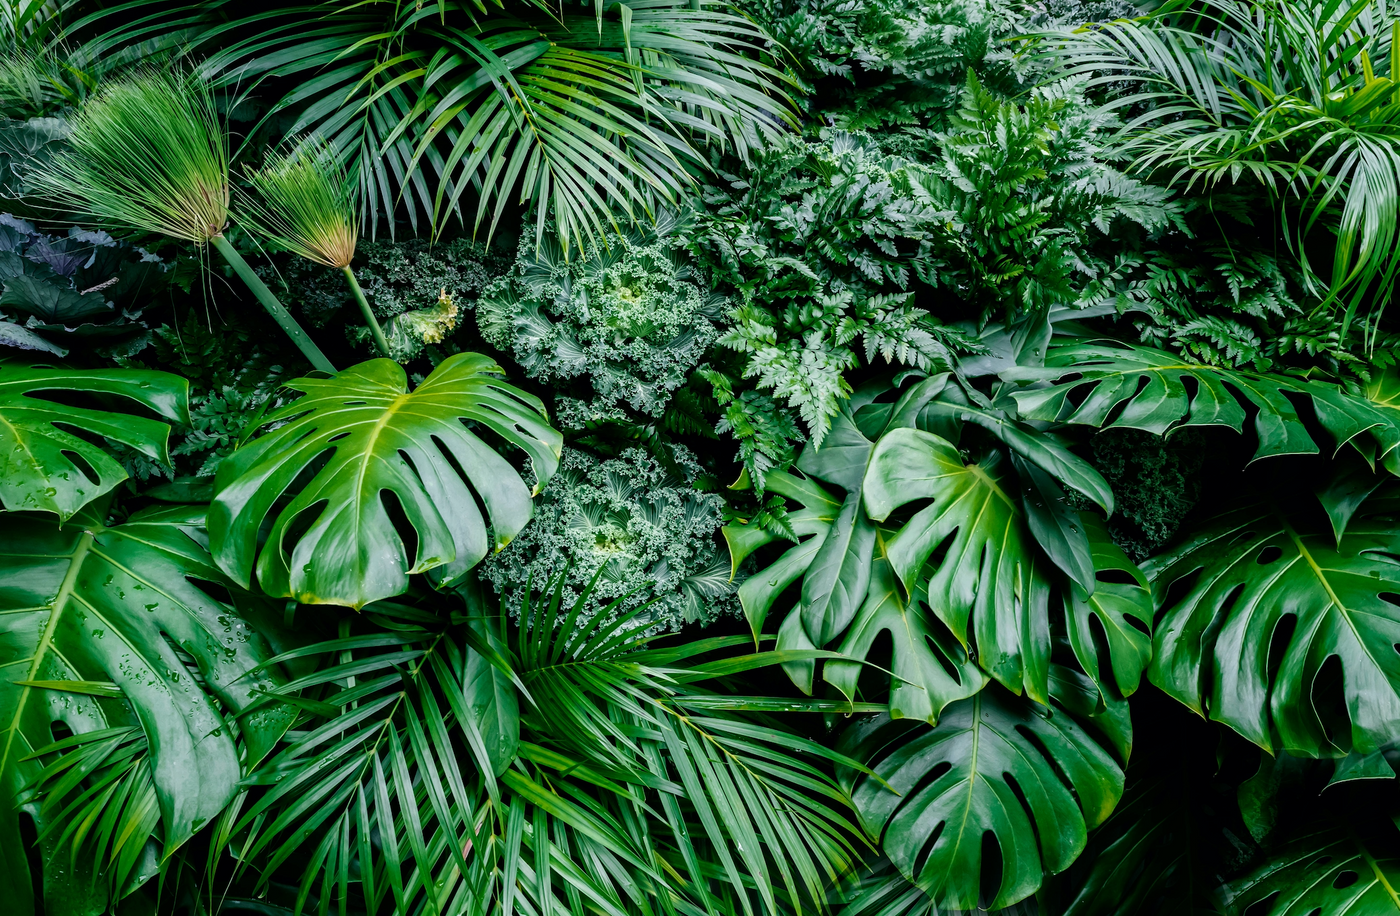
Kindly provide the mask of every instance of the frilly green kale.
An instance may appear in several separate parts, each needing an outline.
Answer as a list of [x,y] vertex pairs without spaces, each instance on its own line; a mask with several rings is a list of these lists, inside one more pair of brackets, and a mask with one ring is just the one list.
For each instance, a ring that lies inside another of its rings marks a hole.
[[692,454],[678,445],[673,453],[680,476],[640,449],[629,449],[616,459],[600,461],[596,455],[566,447],[560,468],[543,493],[533,522],[505,550],[486,561],[481,575],[515,607],[528,587],[539,591],[560,574],[566,574],[566,587],[577,595],[602,570],[588,603],[598,609],[620,598],[623,613],[648,604],[641,619],[646,626],[673,629],[688,621],[707,622],[737,609],[726,551],[715,538],[722,523],[723,498],[698,491],[692,486],[702,471]]
[[723,301],[711,296],[697,281],[683,253],[666,237],[635,234],[613,240],[611,248],[595,248],[587,258],[566,260],[555,238],[523,238],[514,270],[491,285],[478,302],[476,319],[483,337],[493,345],[512,354],[530,377],[545,381],[568,380],[587,375],[596,394],[594,409],[623,404],[647,416],[661,416],[673,391],[680,387],[718,337],[714,321],[723,312]]

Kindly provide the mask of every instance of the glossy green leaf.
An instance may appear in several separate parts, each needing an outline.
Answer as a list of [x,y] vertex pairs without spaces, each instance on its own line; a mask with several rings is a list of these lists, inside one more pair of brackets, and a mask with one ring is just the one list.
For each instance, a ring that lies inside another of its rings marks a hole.
[[71,407],[47,398],[75,393],[111,397],[115,403],[143,408],[172,423],[188,423],[188,382],[165,372],[120,369],[70,370],[0,361],[0,477],[0,506],[12,511],[36,509],[55,513],[64,521],[94,499],[110,491],[128,476],[120,463],[101,448],[61,427],[65,425],[128,447],[168,465],[169,424],[132,412]]
[[[121,525],[105,527],[102,514],[89,506],[60,529],[51,517],[26,512],[0,515],[0,646],[0,782],[5,822],[12,824],[15,798],[48,762],[29,756],[53,742],[52,723],[61,722],[78,734],[117,725],[139,725],[153,748],[151,764],[165,849],[171,852],[217,815],[234,794],[243,766],[225,710],[238,713],[246,764],[265,756],[292,721],[290,708],[256,707],[263,691],[278,685],[276,670],[257,667],[272,656],[262,637],[200,583],[231,587],[203,547],[203,507],[158,508],[139,513]],[[91,689],[69,692],[50,686],[67,682],[111,684],[121,691],[124,701]],[[5,886],[28,885],[23,871],[3,876]],[[194,660],[200,679],[196,680],[175,648]],[[14,833],[0,838],[0,847],[19,843]]]
[[1326,828],[1304,833],[1273,855],[1259,868],[1242,878],[1223,885],[1219,895],[1227,913],[1238,916],[1248,911],[1259,916],[1392,916],[1400,911],[1400,858],[1391,851],[1393,844],[1372,841],[1344,828]]
[[1123,775],[1116,762],[1063,709],[1043,707],[993,686],[948,708],[937,726],[906,726],[882,716],[853,725],[841,739],[840,749],[869,764],[880,780],[868,776],[854,779],[853,795],[863,826],[881,841],[885,852],[905,876],[931,895],[942,909],[976,909],[983,881],[983,835],[991,832],[1001,852],[1001,877],[987,876],[993,891],[988,909],[1004,908],[1036,892],[1045,874],[1065,870],[1084,849],[1088,830],[1107,818],[1123,791]]
[[[402,367],[384,358],[359,364],[329,379],[303,378],[288,385],[305,395],[262,418],[264,425],[283,423],[245,444],[221,464],[208,522],[213,553],[221,568],[238,582],[249,584],[256,564],[258,586],[267,593],[313,603],[359,606],[404,592],[409,574],[434,570],[444,581],[458,578],[494,549],[502,549],[532,517],[531,491],[514,468],[473,430],[478,428],[525,451],[541,489],[557,468],[563,437],[548,425],[541,402],[501,381],[502,371],[492,360],[471,352],[448,357],[411,393]],[[387,503],[395,499],[417,538],[412,552],[395,529]],[[270,518],[271,528],[260,549],[259,530]],[[490,518],[491,538],[478,503],[478,497]]]
[[890,431],[876,445],[866,477],[864,495],[868,514],[881,523],[900,507],[917,500],[933,501],[915,513],[888,542],[887,556],[907,595],[917,591],[928,560],[941,548],[944,556],[926,585],[927,602],[960,641],[974,644],[981,667],[1016,693],[1024,690],[1034,699],[1048,702],[1049,631],[1048,602],[1051,585],[1015,494],[1015,482],[999,451],[978,463],[966,465],[956,447],[932,433],[907,428]]
[[[1135,692],[1152,658],[1153,607],[1151,591],[1146,577],[1113,540],[1104,522],[1088,512],[1077,514],[1092,546],[1092,562],[1097,580],[1093,594],[1088,594],[1076,584],[1069,585],[1066,603],[1066,628],[1070,643],[1081,666],[1100,688],[1125,697]],[[1107,660],[1101,657],[1095,636],[1096,630],[1102,633],[1108,653]]]
[[[1225,426],[1241,432],[1247,416],[1246,404],[1258,409],[1252,424],[1259,443],[1254,458],[1288,454],[1311,454],[1319,451],[1285,392],[1301,390],[1299,383],[1283,378],[1184,362],[1178,355],[1138,345],[1076,341],[1051,348],[1043,367],[1020,367],[1001,372],[1002,378],[1012,383],[1051,382],[1048,386],[1010,392],[1023,418],[1089,425],[1099,428],[1129,427],[1161,435],[1182,426]],[[1083,395],[1082,399],[1070,399],[1075,391]],[[1186,383],[1189,379],[1195,390],[1193,395]]]
[[1021,505],[1031,532],[1050,560],[1084,593],[1092,594],[1095,587],[1094,559],[1089,539],[1079,513],[1067,506],[1064,492],[1050,475],[1013,453],[1012,458],[1018,477],[1022,482]]
[[[908,603],[886,558],[876,558],[867,597],[836,650],[841,656],[864,661],[881,633],[888,633],[892,644],[891,683],[888,711],[892,719],[913,718],[935,724],[946,705],[972,695],[985,685],[987,678],[935,614],[918,601]],[[825,663],[823,678],[849,699],[856,699],[856,689],[864,664],[832,660]]]
[[[800,502],[801,508],[788,511],[788,520],[800,541],[760,573],[746,579],[739,589],[739,598],[755,638],[761,633],[768,615],[776,601],[787,588],[805,573],[830,534],[833,524],[843,510],[844,502],[816,482],[779,471],[768,474],[767,490]],[[755,550],[764,545],[779,540],[778,536],[766,530],[729,524],[723,529],[735,568]]]
[[[1224,723],[1262,748],[1273,750],[1275,729],[1285,751],[1305,756],[1337,756],[1351,749],[1367,754],[1390,741],[1400,730],[1400,606],[1387,599],[1400,592],[1400,569],[1389,557],[1400,552],[1400,501],[1386,489],[1371,497],[1352,518],[1338,547],[1332,531],[1289,516],[1269,503],[1252,503],[1224,512],[1171,550],[1145,563],[1157,608],[1155,656],[1148,674],[1155,684],[1202,715]],[[1312,695],[1324,664],[1334,656],[1340,664],[1348,723],[1328,723],[1340,730],[1338,748],[1329,737]]]

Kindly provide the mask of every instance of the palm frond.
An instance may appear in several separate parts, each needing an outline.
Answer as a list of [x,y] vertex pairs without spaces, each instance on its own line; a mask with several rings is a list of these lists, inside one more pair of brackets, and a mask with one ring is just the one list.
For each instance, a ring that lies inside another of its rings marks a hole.
[[[1209,186],[1247,182],[1262,185],[1281,214],[1288,243],[1325,303],[1339,302],[1349,323],[1368,300],[1376,311],[1387,300],[1400,270],[1400,237],[1395,226],[1400,173],[1400,74],[1376,75],[1374,64],[1395,59],[1393,14],[1382,0],[1280,0],[1268,3],[1225,2],[1206,5],[1192,0],[1174,0],[1151,16],[1040,36],[1046,51],[1063,59],[1064,72],[1098,86],[1127,81],[1136,91],[1117,94],[1110,107],[1135,112],[1121,131],[1124,147],[1142,170],[1167,172],[1172,181]],[[1330,267],[1315,270],[1307,252],[1306,239],[1323,230],[1335,239]]]
[[631,618],[583,613],[584,600],[562,608],[562,579],[543,600],[528,603],[508,638],[502,631],[508,608],[489,616],[480,597],[468,587],[467,610],[442,618],[398,605],[370,605],[365,620],[379,629],[296,649],[275,661],[326,660],[270,697],[297,706],[303,716],[278,753],[244,782],[249,793],[229,831],[241,869],[267,880],[280,869],[301,862],[300,901],[361,898],[365,910],[376,913],[390,900],[396,913],[479,912],[652,914],[678,912],[772,914],[822,906],[825,887],[843,874],[855,857],[858,832],[848,817],[849,799],[829,773],[830,764],[852,762],[772,724],[708,701],[688,710],[685,698],[709,695],[680,673],[674,652],[648,648]]
[[[292,117],[288,133],[324,136],[358,183],[362,221],[375,233],[381,219],[404,219],[415,232],[429,223],[438,232],[454,217],[489,233],[511,205],[530,205],[540,223],[552,214],[566,247],[583,245],[614,227],[614,210],[634,219],[650,217],[693,183],[689,170],[706,165],[700,147],[718,144],[744,156],[768,136],[794,125],[790,78],[760,61],[766,38],[758,26],[711,0],[695,4],[664,0],[646,0],[610,10],[556,9],[522,0],[498,10],[462,0],[412,6],[382,2],[301,5],[241,16],[224,0],[149,9],[149,4],[128,4],[84,18],[74,29],[120,24],[82,49],[88,58],[120,58],[136,47],[200,59],[199,71],[212,85],[274,102],[265,119]],[[476,198],[474,217],[462,205],[468,196]]]

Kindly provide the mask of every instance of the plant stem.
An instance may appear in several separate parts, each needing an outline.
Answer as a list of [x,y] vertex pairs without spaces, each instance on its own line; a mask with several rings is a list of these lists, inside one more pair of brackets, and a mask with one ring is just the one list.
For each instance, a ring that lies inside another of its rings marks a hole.
[[221,234],[211,237],[210,242],[232,267],[283,330],[315,368],[333,374],[337,371],[333,365],[232,245]]
[[381,354],[387,358],[391,358],[389,346],[381,327],[368,302],[359,284],[351,267],[347,265],[342,268],[346,276],[350,288],[361,310],[367,325]]

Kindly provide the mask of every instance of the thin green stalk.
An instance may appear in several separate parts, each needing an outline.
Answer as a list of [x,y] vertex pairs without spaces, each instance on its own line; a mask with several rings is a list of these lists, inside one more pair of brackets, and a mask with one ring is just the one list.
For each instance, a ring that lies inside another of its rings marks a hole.
[[347,265],[342,268],[350,288],[360,308],[377,346],[382,355],[387,358],[391,358],[389,346],[381,327],[368,302],[359,284],[351,267]]
[[209,240],[231,266],[269,313],[315,368],[335,375],[337,370],[270,290],[254,272],[245,260],[220,233]]

